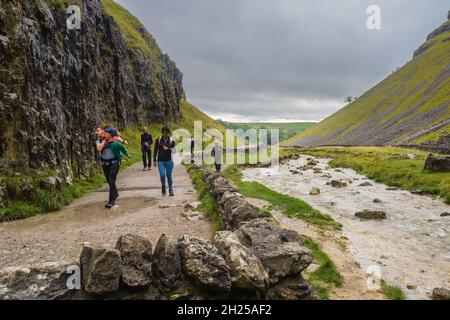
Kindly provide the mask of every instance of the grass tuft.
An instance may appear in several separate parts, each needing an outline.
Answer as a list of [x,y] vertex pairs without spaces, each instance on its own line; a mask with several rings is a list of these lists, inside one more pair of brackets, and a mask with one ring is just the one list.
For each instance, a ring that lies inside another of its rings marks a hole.
[[198,199],[200,202],[199,210],[203,212],[212,220],[214,227],[215,231],[219,231],[222,230],[222,221],[219,214],[218,207],[217,203],[213,196],[209,192],[210,188],[204,180],[202,174],[196,169],[192,165],[187,166],[188,172],[195,187],[198,195]]
[[406,296],[400,288],[398,287],[387,284],[385,280],[381,279],[381,284],[380,282],[382,292],[388,299],[393,300],[405,300]]

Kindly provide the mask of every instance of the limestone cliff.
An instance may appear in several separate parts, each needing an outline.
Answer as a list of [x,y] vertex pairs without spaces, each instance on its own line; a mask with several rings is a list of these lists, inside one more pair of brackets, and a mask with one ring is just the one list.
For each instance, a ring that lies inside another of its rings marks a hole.
[[[178,120],[180,112],[180,100],[184,98],[181,73],[167,55],[163,54],[153,38],[135,18],[112,0],[79,0],[75,1],[51,0],[0,0],[0,175],[23,173],[32,174],[47,169],[57,171],[62,180],[88,176],[96,165],[96,154],[93,141],[93,131],[96,124],[112,122],[122,128],[145,123],[160,123],[170,120]],[[81,29],[69,30],[66,24],[67,16],[66,7],[71,4],[77,4],[81,10]]]

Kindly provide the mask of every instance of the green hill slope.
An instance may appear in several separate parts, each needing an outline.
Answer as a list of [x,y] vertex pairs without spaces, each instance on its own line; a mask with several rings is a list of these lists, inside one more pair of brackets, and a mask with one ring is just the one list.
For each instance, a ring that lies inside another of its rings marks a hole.
[[291,138],[304,131],[314,125],[314,122],[283,123],[267,123],[263,122],[257,123],[235,123],[222,121],[218,121],[227,128],[236,130],[237,129],[241,129],[245,131],[249,129],[257,129],[255,130],[264,129],[270,130],[275,129],[279,129],[279,141],[282,142]]
[[427,144],[450,148],[450,19],[428,36],[427,41],[416,51],[412,60],[352,103],[308,130],[289,140],[288,145],[310,146],[327,145],[410,145]]

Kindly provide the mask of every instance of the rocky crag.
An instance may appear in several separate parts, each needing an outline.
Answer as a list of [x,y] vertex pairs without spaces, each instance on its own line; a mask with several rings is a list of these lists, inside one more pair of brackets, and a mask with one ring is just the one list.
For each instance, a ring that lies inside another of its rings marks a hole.
[[[81,29],[69,30],[66,23],[68,16],[66,10],[71,1],[0,0],[0,198],[8,199],[7,189],[2,181],[1,176],[24,174],[31,175],[48,173],[53,178],[49,181],[50,187],[69,183],[74,179],[89,177],[96,165],[97,155],[93,143],[93,131],[96,124],[114,123],[121,129],[145,123],[162,123],[168,120],[178,120],[180,113],[180,100],[184,98],[181,73],[167,55],[163,54],[153,38],[137,20],[112,0],[86,0],[72,1],[81,8]],[[21,195],[26,196],[26,190],[19,190]],[[19,189],[28,188],[22,185]]]
[[450,46],[450,12],[446,21],[429,35],[425,43],[415,52],[412,60],[350,104],[321,122],[288,141],[287,144],[293,146],[315,146],[396,145],[418,147],[435,152],[450,153],[450,103],[449,99],[450,91],[450,64],[449,60]]
[[[82,250],[79,263],[55,263],[33,268],[14,268],[0,271],[0,299],[90,299],[94,298],[111,299],[282,299],[290,300],[315,299],[315,293],[305,281],[300,273],[311,264],[313,257],[311,253],[303,244],[303,237],[294,231],[280,228],[276,223],[252,207],[229,183],[223,176],[198,167],[211,187],[211,192],[217,200],[220,210],[220,215],[226,230],[217,233],[213,241],[183,235],[177,239],[170,239],[163,234],[154,249],[147,239],[134,235],[125,235],[119,238],[115,248],[100,248],[86,243]],[[69,290],[67,283],[75,285],[70,279],[74,266],[81,269],[82,290]],[[71,265],[72,272],[67,273]]]

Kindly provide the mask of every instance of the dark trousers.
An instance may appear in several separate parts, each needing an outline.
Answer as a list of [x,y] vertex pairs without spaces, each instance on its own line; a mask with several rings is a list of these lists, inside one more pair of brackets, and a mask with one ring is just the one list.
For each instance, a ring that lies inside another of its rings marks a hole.
[[104,173],[106,180],[109,186],[109,198],[108,203],[113,203],[118,197],[119,196],[118,191],[116,185],[117,176],[119,172],[120,168],[120,164],[119,161],[113,160],[115,161],[103,161],[102,164],[103,173]]
[[150,167],[151,169],[151,165],[152,153],[151,149],[146,148],[142,148],[142,156],[144,168]]
[[221,170],[221,164],[219,163],[215,163],[215,168],[217,172],[220,172]]

